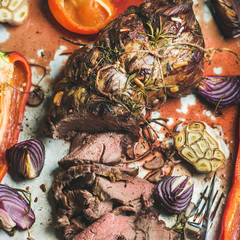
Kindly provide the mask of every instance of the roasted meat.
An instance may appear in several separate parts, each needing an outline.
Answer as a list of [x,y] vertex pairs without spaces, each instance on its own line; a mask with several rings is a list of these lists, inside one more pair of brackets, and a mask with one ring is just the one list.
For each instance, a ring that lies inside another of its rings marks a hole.
[[125,167],[116,166],[112,167],[94,163],[96,164],[74,166],[60,171],[53,184],[53,193],[57,209],[57,220],[59,225],[63,230],[63,235],[65,240],[80,239],[96,239],[103,240],[107,239],[112,240],[118,239],[135,240],[155,240],[159,239],[164,240],[179,239],[178,234],[168,229],[163,221],[159,221],[156,212],[154,205],[154,197],[155,185],[149,182],[136,176],[137,174],[136,170]]
[[118,163],[127,158],[133,158],[134,152],[133,154],[133,149],[134,143],[130,137],[125,134],[111,133],[107,133],[91,134],[82,133],[84,134],[79,134],[73,139],[71,147],[71,153],[59,161],[59,165],[63,167],[66,166],[71,167],[69,166],[78,165],[77,162],[93,162],[102,163],[108,165],[114,165]]
[[203,72],[203,52],[201,48],[204,44],[200,28],[192,9],[191,1],[153,0],[142,4],[138,7],[132,6],[102,29],[96,41],[76,50],[69,58],[66,66],[64,78],[57,84],[56,91],[50,111],[48,121],[51,129],[51,133],[54,138],[69,138],[79,131],[83,131],[92,133],[109,131],[116,132],[127,132],[131,134],[132,138],[139,139],[139,122],[143,119],[145,111],[149,109],[159,108],[166,100],[168,96],[176,97],[189,93],[200,80]]
[[114,211],[105,215],[104,216],[77,235],[73,240],[87,240],[92,239],[99,240],[103,240],[107,239],[112,240],[160,240],[158,239],[167,240],[180,240],[179,235],[175,232],[166,227],[164,221],[159,221],[156,214],[152,210],[148,210],[139,213],[138,215],[130,215],[126,212],[122,211]]
[[[134,158],[134,142],[139,139],[140,131],[140,122],[145,121],[146,110],[158,108],[165,102],[168,96],[177,97],[190,92],[201,80],[203,69],[203,50],[204,42],[199,26],[192,9],[192,3],[184,0],[154,0],[143,3],[138,7],[132,6],[102,29],[96,41],[77,50],[69,57],[65,70],[64,78],[57,84],[53,101],[48,117],[48,121],[53,138],[63,138],[72,140],[71,153],[58,162],[61,168],[53,184],[53,194],[57,210],[57,220],[59,225],[63,230],[64,239],[69,240],[87,239],[110,240],[158,240],[179,239],[179,235],[166,227],[164,222],[160,221],[154,211],[160,206],[156,206],[154,197],[155,185],[144,179],[138,177],[138,169],[124,167],[121,160]],[[144,164],[146,168],[154,169],[163,164],[162,159],[155,159],[152,163]]]

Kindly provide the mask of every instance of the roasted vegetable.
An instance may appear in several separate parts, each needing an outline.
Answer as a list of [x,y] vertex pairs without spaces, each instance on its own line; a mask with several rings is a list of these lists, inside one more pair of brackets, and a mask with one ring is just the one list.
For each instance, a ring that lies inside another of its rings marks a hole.
[[24,178],[30,179],[38,177],[40,174],[44,165],[45,157],[45,148],[43,144],[40,140],[35,139],[31,139],[26,141],[16,144],[9,149],[7,153],[7,156],[11,169],[20,176]]
[[205,123],[199,121],[195,121],[188,124],[185,129],[179,132],[175,139],[175,145],[179,153],[183,158],[189,162],[195,167],[197,171],[205,173],[218,170],[220,168],[224,165],[224,161],[228,159],[230,154],[228,149],[225,143],[217,131],[218,130],[213,129]]
[[213,15],[217,24],[225,37],[238,37],[240,34],[240,1],[238,0],[210,0],[210,1],[212,8]]
[[110,22],[100,33],[97,41],[77,50],[70,56],[65,69],[65,77],[58,84],[49,117],[52,133],[55,138],[66,137],[67,128],[62,126],[70,126],[72,131],[88,131],[92,132],[105,130],[114,131],[136,131],[137,125],[136,120],[142,120],[142,116],[146,108],[150,109],[159,108],[166,100],[167,96],[177,97],[190,92],[201,80],[203,69],[203,49],[204,43],[200,28],[192,9],[192,2],[178,1],[155,0],[144,3],[137,7],[129,7],[124,14]]
[[[14,227],[16,226],[23,230],[31,228],[32,225],[35,221],[35,216],[33,211],[31,208],[30,204],[30,200],[25,198],[26,195],[30,195],[28,194],[30,193],[24,190],[20,190],[18,191],[8,186],[1,184],[0,185],[0,218],[1,226],[2,228],[10,233],[12,232]],[[19,192],[22,192],[25,194],[20,194]]]
[[73,32],[83,34],[90,34],[97,33],[102,28],[115,16],[116,10],[114,6],[110,0],[83,0],[77,1],[71,0],[67,1],[57,0],[48,0],[48,4],[51,11],[53,15],[60,24],[65,28]]
[[31,85],[31,70],[29,64],[25,58],[16,52],[10,53],[6,53],[0,52],[0,110],[1,112],[0,119],[0,182],[5,174],[8,168],[6,157],[6,150],[13,145],[17,143],[19,134],[21,129],[21,124],[24,116],[24,112],[26,103],[29,93]]
[[[221,233],[219,239],[220,240],[227,240],[240,239],[240,227],[239,229],[240,221],[239,207],[240,199],[240,141],[239,143],[238,154],[236,159],[234,177],[233,181],[233,185],[229,194],[228,197],[222,220],[222,224]],[[239,119],[239,137],[240,135],[240,117]]]
[[1,0],[0,3],[0,22],[7,22],[12,25],[15,26],[17,26],[23,23],[27,19],[29,11],[29,7],[28,2],[27,0]]
[[185,211],[187,208],[192,198],[193,190],[193,184],[188,183],[190,182],[188,177],[184,177],[170,176],[171,177],[166,177],[160,180],[157,185],[157,196],[162,206],[168,211],[172,213],[176,213],[178,214]]
[[198,87],[198,93],[203,97],[209,101],[211,103],[219,107],[226,107],[232,105],[236,105],[240,103],[240,76],[222,77],[213,76],[211,77],[204,77],[200,83]]

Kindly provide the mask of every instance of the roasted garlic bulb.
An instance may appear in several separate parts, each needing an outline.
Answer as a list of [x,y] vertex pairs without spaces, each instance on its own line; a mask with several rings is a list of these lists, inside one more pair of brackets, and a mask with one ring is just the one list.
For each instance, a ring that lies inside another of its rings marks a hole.
[[17,26],[23,23],[26,19],[28,15],[29,9],[28,1],[26,0],[0,0],[0,22],[7,22],[12,25],[15,26]]
[[225,160],[229,158],[230,153],[227,146],[223,140],[220,136],[217,130],[212,128],[205,123],[200,121],[193,121],[187,125],[185,129],[179,132],[175,139],[175,145],[180,155],[194,166],[198,172],[202,172],[205,173],[217,170],[223,166]]

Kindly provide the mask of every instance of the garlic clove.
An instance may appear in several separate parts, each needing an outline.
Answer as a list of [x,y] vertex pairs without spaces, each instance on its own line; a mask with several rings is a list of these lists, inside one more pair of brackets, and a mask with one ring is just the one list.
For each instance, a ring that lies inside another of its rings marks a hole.
[[188,129],[190,131],[203,131],[205,129],[205,125],[201,122],[193,122],[189,124]]
[[13,12],[19,8],[21,4],[22,5],[25,1],[26,0],[14,0],[10,1],[10,2],[8,6],[8,9]]
[[192,162],[193,163],[197,161],[198,159],[197,155],[195,153],[191,148],[187,147],[186,147],[184,148],[183,148],[182,152],[181,152],[184,157],[188,159],[188,161]]
[[188,144],[190,145],[198,141],[202,136],[203,135],[199,132],[189,132],[188,135]]
[[208,142],[204,139],[203,139],[199,141],[198,142],[199,146],[202,152],[205,153],[209,147],[209,146]]
[[198,157],[199,158],[203,158],[204,156],[204,155],[200,148],[199,149],[199,145],[196,143],[190,146],[192,147],[192,148]]
[[185,132],[184,130],[180,132],[177,136],[175,142],[175,144],[177,148],[181,148],[185,143],[186,139]]
[[225,158],[224,152],[223,154],[219,149],[216,149],[213,154],[213,158],[214,158],[218,160],[223,161]]
[[0,22],[9,22],[12,18],[13,17],[11,12],[6,9],[2,8],[1,10],[0,8]]
[[223,162],[221,161],[215,160],[211,160],[211,163],[212,171],[216,171],[217,170],[223,166]]
[[208,149],[205,154],[205,158],[210,159],[214,158],[213,157],[213,153],[212,149]]
[[0,6],[3,7],[7,7],[9,5],[9,1],[11,0],[2,0],[0,3],[1,5]]
[[17,26],[23,23],[27,18],[29,12],[29,8],[27,2],[26,4],[16,11],[15,11],[11,20],[9,21],[8,21],[11,25],[16,26]]
[[210,162],[208,162],[210,161],[206,159],[202,159],[200,160],[196,163],[195,164],[196,169],[200,172],[204,172],[203,173],[212,171],[212,167]]

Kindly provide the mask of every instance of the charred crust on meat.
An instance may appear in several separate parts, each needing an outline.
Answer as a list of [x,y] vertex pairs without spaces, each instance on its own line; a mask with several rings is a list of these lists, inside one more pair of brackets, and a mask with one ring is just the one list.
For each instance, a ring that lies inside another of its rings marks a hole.
[[[199,83],[203,72],[203,51],[199,48],[189,45],[181,45],[182,42],[188,42],[204,48],[204,42],[199,25],[195,18],[190,1],[176,1],[154,0],[142,4],[138,7],[130,7],[121,15],[108,24],[100,33],[96,41],[74,51],[67,61],[64,78],[57,84],[56,91],[64,91],[60,106],[52,104],[48,117],[51,135],[55,138],[69,138],[67,131],[80,132],[84,131],[95,132],[110,131],[121,132],[129,132],[135,140],[139,138],[139,122],[143,120],[143,112],[147,109],[159,108],[166,100],[168,96],[175,97],[187,94]],[[136,84],[136,78],[141,84]],[[95,127],[98,122],[98,128]]]

